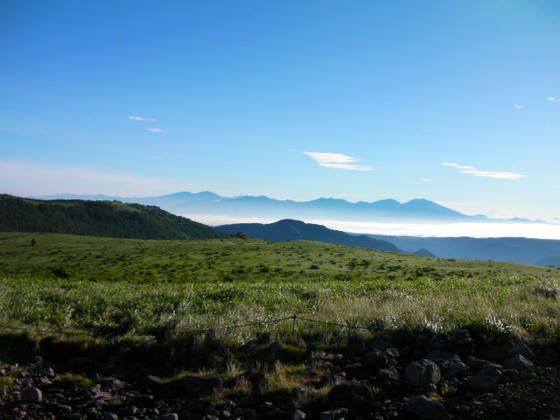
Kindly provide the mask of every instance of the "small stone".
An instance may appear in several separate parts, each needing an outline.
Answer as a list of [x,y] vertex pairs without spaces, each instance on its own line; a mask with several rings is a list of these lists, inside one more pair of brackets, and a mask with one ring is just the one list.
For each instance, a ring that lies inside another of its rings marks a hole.
[[346,407],[352,410],[359,411],[373,398],[373,392],[367,383],[360,382],[360,381],[354,380],[343,382],[333,387],[328,396],[328,401],[329,407],[335,408],[342,407]]
[[517,354],[504,361],[504,367],[508,369],[515,369],[519,371],[522,370],[528,369],[534,366],[533,362],[527,360],[522,354]]
[[110,377],[106,377],[108,378],[104,378],[100,381],[102,386],[105,388],[109,388],[115,390],[120,390],[124,388],[124,383],[118,379]]
[[423,419],[442,420],[446,420],[450,417],[445,407],[441,403],[430,400],[426,396],[422,395],[418,395],[410,398],[407,404],[407,410],[411,413],[416,415]]
[[389,386],[398,384],[400,379],[399,372],[394,368],[388,368],[384,369],[381,369],[378,374],[376,378],[380,384],[385,385],[389,385]]
[[406,379],[415,387],[420,388],[432,383],[438,383],[441,379],[441,373],[439,367],[433,362],[427,359],[423,359],[411,363],[406,367],[405,372]]
[[346,408],[338,408],[336,409],[322,412],[321,415],[321,420],[337,420],[344,419],[348,414],[349,410]]
[[500,379],[502,383],[514,382],[518,381],[520,376],[519,371],[515,369],[504,369],[502,373],[503,373]]
[[502,375],[503,367],[502,365],[494,363],[487,363],[480,373],[485,375],[498,377]]
[[445,377],[450,378],[458,378],[466,376],[469,370],[469,368],[466,364],[462,362],[460,362],[453,364],[445,373]]
[[521,355],[527,359],[532,360],[535,358],[535,354],[527,345],[523,343],[519,343],[513,347],[509,350],[509,354],[510,356],[514,356],[518,354]]
[[495,377],[486,375],[477,375],[472,377],[470,383],[470,387],[473,391],[478,392],[491,392],[496,390],[497,386],[497,380]]
[[42,393],[40,389],[33,387],[32,388],[28,388],[23,391],[21,396],[22,396],[23,401],[28,402],[42,402]]
[[304,420],[306,417],[306,413],[298,409],[297,409],[293,412],[292,416],[292,420]]
[[176,413],[165,413],[167,414],[160,415],[158,418],[158,420],[178,420],[179,418],[178,414]]
[[113,413],[105,413],[104,418],[104,420],[119,420],[119,416],[117,414]]
[[68,405],[66,405],[60,404],[62,405],[58,405],[58,408],[59,412],[64,413],[68,413],[72,412],[72,407]]

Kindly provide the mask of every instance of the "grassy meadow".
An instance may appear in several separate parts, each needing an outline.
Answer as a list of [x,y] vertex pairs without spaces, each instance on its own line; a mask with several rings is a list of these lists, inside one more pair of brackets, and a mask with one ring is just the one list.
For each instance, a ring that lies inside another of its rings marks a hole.
[[429,258],[303,241],[274,243],[253,239],[236,238],[188,241],[119,239],[51,234],[1,233],[0,238],[0,321],[4,332],[25,330],[38,335],[77,333],[102,340],[118,340],[124,337],[156,341],[171,339],[192,330],[213,328],[215,335],[238,343],[264,330],[279,334],[324,333],[334,327],[300,321],[294,323],[290,321],[232,329],[220,329],[228,326],[297,315],[323,321],[366,327],[372,330],[424,329],[442,332],[463,326],[475,327],[491,336],[516,336],[527,340],[556,339],[560,331],[560,306],[558,300],[560,285],[560,270],[491,261],[465,261]]

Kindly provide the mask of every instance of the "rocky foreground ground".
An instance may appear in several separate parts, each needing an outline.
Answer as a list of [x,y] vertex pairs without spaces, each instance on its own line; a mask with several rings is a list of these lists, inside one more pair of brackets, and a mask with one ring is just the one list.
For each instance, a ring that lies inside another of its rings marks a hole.
[[[232,352],[225,348],[215,349],[204,356],[214,367],[213,374],[189,374],[172,377],[172,372],[163,359],[160,367],[146,367],[115,355],[102,360],[87,357],[59,358],[54,363],[46,356],[36,355],[26,363],[0,363],[0,418],[59,419],[206,419],[319,419],[323,420],[352,419],[560,419],[560,381],[559,350],[557,345],[531,348],[523,343],[485,345],[475,340],[467,329],[460,329],[450,334],[438,335],[422,332],[396,344],[384,339],[366,339],[359,336],[350,337],[347,345],[332,353],[307,349],[296,351],[290,347],[261,338],[259,342],[249,342]],[[299,357],[300,376],[305,378],[305,384],[287,381],[284,389],[270,390],[270,367],[287,364]],[[233,357],[246,367],[227,377],[219,374]]]

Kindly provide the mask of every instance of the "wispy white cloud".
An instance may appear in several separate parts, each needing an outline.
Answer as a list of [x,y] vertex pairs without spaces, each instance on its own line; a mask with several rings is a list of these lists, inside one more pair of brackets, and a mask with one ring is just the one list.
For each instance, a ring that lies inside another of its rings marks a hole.
[[549,96],[547,99],[552,102],[559,102],[560,104],[560,98],[557,97]]
[[163,129],[159,128],[146,128],[146,130],[154,133],[166,133],[167,131]]
[[520,104],[515,104],[514,107],[515,108],[519,110],[520,110],[524,108],[524,106]]
[[0,161],[0,191],[16,195],[27,196],[33,196],[63,194],[102,194],[128,197],[158,195],[180,191],[188,191],[199,189],[189,183],[167,178],[156,178],[140,177],[128,174],[107,172],[81,168],[68,168],[38,165],[24,162]]
[[421,181],[424,182],[430,182],[434,181],[430,178],[428,178],[424,177],[426,178],[421,178]]
[[152,122],[156,120],[153,118],[149,118],[138,116],[130,115],[132,116],[128,116],[128,119],[136,121],[139,121]]
[[343,170],[356,171],[370,171],[374,168],[368,166],[354,164],[358,161],[356,158],[346,155],[337,153],[309,152],[303,152],[307,155],[316,161],[320,166],[330,168],[334,168]]
[[446,162],[441,164],[444,166],[453,167],[457,168],[460,172],[464,174],[468,174],[480,177],[484,177],[500,179],[510,179],[514,180],[521,179],[527,176],[523,174],[501,171],[480,170],[473,166],[469,165],[462,165],[455,163]]

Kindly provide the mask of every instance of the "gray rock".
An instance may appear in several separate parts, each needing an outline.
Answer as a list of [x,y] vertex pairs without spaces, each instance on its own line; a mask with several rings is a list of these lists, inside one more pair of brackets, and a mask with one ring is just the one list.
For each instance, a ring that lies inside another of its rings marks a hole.
[[469,371],[469,367],[464,363],[462,362],[458,362],[449,367],[450,368],[446,371],[444,376],[447,378],[459,378],[463,377],[467,375]]
[[119,416],[117,414],[113,413],[105,413],[104,417],[104,420],[118,420],[119,418]]
[[256,369],[251,369],[242,375],[242,378],[248,381],[253,391],[258,394],[262,393],[266,389],[268,385],[268,381],[265,375],[261,372]]
[[508,352],[510,356],[514,356],[518,354],[522,355],[524,357],[529,360],[533,360],[535,358],[535,354],[527,345],[523,343],[519,343],[513,347]]
[[298,409],[297,408],[293,413],[291,419],[294,420],[304,420],[306,417],[306,413]]
[[514,369],[504,369],[503,372],[502,376],[500,378],[501,383],[516,382],[520,380],[520,374],[518,370]]
[[407,410],[411,413],[416,415],[423,419],[438,420],[445,420],[449,419],[449,415],[446,409],[441,403],[433,401],[422,395],[411,397],[408,401],[407,406]]
[[165,413],[167,414],[160,415],[158,418],[158,420],[178,420],[179,418],[178,414],[176,413]]
[[527,360],[522,354],[517,354],[504,361],[504,366],[506,369],[510,369],[523,370],[528,369],[534,366],[533,362]]
[[23,401],[28,402],[42,402],[42,392],[40,389],[33,387],[24,390],[21,395]]
[[433,362],[427,359],[424,359],[410,363],[405,370],[405,378],[414,386],[420,388],[432,384],[438,383],[441,379],[441,373],[439,367]]
[[382,351],[386,350],[394,346],[389,342],[385,340],[379,338],[375,338],[371,343],[371,348],[374,349],[378,349]]
[[436,350],[429,353],[426,357],[427,359],[431,360],[437,364],[440,370],[444,371],[448,369],[453,365],[459,362],[461,362],[461,358],[456,354],[438,350]]
[[497,377],[501,376],[503,372],[503,366],[498,364],[492,363],[488,363],[482,370],[480,373],[484,375],[487,375]]
[[497,380],[495,377],[486,375],[476,375],[472,377],[469,385],[471,390],[475,392],[494,392],[497,388]]
[[493,362],[500,363],[508,357],[509,347],[505,345],[487,345],[479,352],[483,359],[489,360]]
[[379,383],[383,385],[388,385],[390,386],[398,384],[400,380],[400,376],[398,371],[394,368],[386,368],[380,370],[376,378]]
[[452,360],[459,361],[461,360],[459,356],[455,354],[449,352],[438,350],[434,350],[427,354],[426,358],[433,361],[440,360]]
[[332,388],[328,396],[328,401],[329,407],[335,408],[340,407],[345,407],[357,412],[361,411],[368,401],[374,397],[371,389],[367,384],[354,380],[341,383]]
[[321,420],[337,420],[344,419],[348,414],[349,410],[346,408],[338,408],[336,409],[322,412],[321,415]]
[[374,349],[365,354],[365,364],[368,369],[380,369],[386,367],[388,364],[388,359],[387,354],[383,351],[378,349]]
[[400,355],[400,354],[397,348],[393,347],[391,347],[385,350],[385,352],[389,359],[393,359],[397,360]]
[[194,397],[199,397],[212,395],[216,390],[222,388],[223,382],[219,377],[215,377],[193,376],[188,376],[175,381],[177,382],[176,386],[185,390],[189,396]]
[[120,390],[124,388],[125,384],[120,380],[116,378],[110,377],[106,377],[108,378],[103,378],[100,382],[100,383],[104,389],[116,390]]

